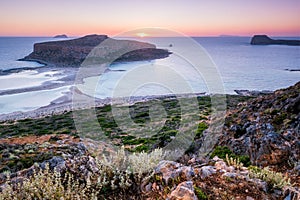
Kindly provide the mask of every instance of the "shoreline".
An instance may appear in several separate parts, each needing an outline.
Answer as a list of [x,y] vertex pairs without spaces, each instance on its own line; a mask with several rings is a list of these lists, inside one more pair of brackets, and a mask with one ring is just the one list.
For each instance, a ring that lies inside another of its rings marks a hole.
[[[120,105],[131,105],[135,103],[141,102],[145,102],[157,99],[171,99],[176,97],[183,98],[199,96],[206,96],[211,94],[203,92],[199,93],[181,94],[150,95],[140,96],[125,97],[119,98],[112,98],[108,97],[103,99],[95,98],[87,95],[81,92],[74,84],[76,82],[83,82],[83,79],[95,75],[95,69],[91,69],[87,68],[85,73],[81,73],[81,76],[77,77],[78,68],[56,68],[54,69],[47,66],[31,69],[33,70],[37,70],[39,74],[48,71],[62,71],[64,76],[58,79],[54,82],[50,81],[43,82],[41,85],[32,87],[24,88],[12,89],[8,90],[0,91],[0,96],[24,93],[28,92],[44,90],[48,90],[65,86],[70,86],[69,90],[65,92],[59,97],[50,102],[48,105],[32,110],[28,111],[17,111],[9,113],[3,114],[0,113],[0,122],[6,121],[10,121],[19,120],[30,118],[42,118],[48,116],[61,114],[65,112],[69,112],[74,110],[85,109],[113,104]],[[253,96],[255,93],[255,96],[267,94],[274,92],[272,91],[261,91],[241,90],[235,90],[236,94],[234,95],[245,96]],[[73,95],[78,95],[79,99],[84,101],[73,103]],[[24,69],[19,69],[20,71],[24,70],[28,70],[28,68]],[[61,83],[58,81],[64,81]]]
[[54,68],[47,66],[42,66],[44,67],[30,68],[22,68],[7,70],[4,72],[6,73],[1,75],[3,76],[11,74],[26,71],[28,71],[32,70],[37,71],[38,74],[42,73],[47,72],[61,71],[61,73],[56,76],[63,75],[63,77],[56,79],[58,80],[52,81],[46,81],[44,82],[40,85],[28,87],[11,89],[4,90],[0,90],[0,96],[7,95],[19,94],[21,93],[38,91],[43,90],[48,90],[57,88],[65,86],[70,86],[74,84],[74,82],[78,69],[74,68]]
[[[78,76],[76,75],[80,68],[75,68],[67,67],[69,68],[59,67],[54,68],[47,66],[42,66],[44,67],[30,68],[14,69],[8,72],[11,73],[20,72],[24,70],[35,70],[39,73],[50,71],[61,71],[62,77],[54,81],[47,81],[38,86],[23,88],[12,89],[0,91],[0,96],[24,93],[28,92],[44,90],[48,90],[65,86],[70,86],[69,90],[65,92],[59,97],[50,102],[48,105],[32,110],[28,111],[17,111],[9,113],[3,114],[0,113],[0,122],[14,120],[20,120],[30,118],[42,118],[48,116],[62,114],[62,113],[80,109],[86,109],[95,107],[99,107],[111,104],[124,105],[131,105],[138,102],[146,102],[151,100],[160,99],[169,99],[177,97],[181,98],[192,96],[200,96],[211,95],[205,93],[177,94],[155,95],[136,96],[119,98],[109,98],[109,97],[102,99],[92,97],[85,94],[78,90],[76,86],[73,86],[75,82],[79,83],[83,82],[84,78],[92,76],[99,75],[95,69],[91,68],[86,68],[83,73]],[[236,95],[243,96],[253,96],[255,93],[255,96],[267,94],[274,92],[272,91],[267,91],[235,90]],[[74,104],[73,99],[73,94],[79,95],[78,98],[85,100],[78,103]]]
[[[205,93],[188,93],[182,94],[150,95],[142,96],[126,97],[122,97],[114,98],[108,97],[104,99],[100,99],[89,96],[85,94],[78,90],[75,86],[71,86],[70,91],[63,94],[64,95],[52,101],[49,105],[38,108],[34,110],[24,112],[20,111],[4,114],[0,114],[0,122],[20,120],[27,119],[33,119],[42,118],[53,115],[57,115],[72,111],[84,109],[88,109],[110,105],[132,105],[136,103],[145,102],[158,99],[163,99],[184,98],[205,96],[209,95]],[[73,102],[73,95],[79,95],[78,98],[84,98],[85,102]],[[91,103],[85,103],[89,101]]]

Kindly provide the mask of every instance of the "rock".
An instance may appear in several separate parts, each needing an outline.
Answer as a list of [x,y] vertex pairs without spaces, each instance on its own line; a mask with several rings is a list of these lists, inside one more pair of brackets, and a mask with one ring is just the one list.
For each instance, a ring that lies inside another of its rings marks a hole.
[[182,166],[181,164],[173,161],[163,160],[161,161],[160,161],[158,165],[155,169],[155,173],[162,173],[162,175],[166,175],[168,174],[167,172],[176,170],[177,169]]
[[299,72],[300,70],[300,69],[285,69],[286,71],[295,72]]
[[46,161],[42,162],[39,166],[43,169],[45,169],[45,167],[48,162],[49,165],[49,167],[52,171],[55,167],[56,170],[60,172],[64,170],[66,166],[65,165],[65,160],[61,157],[57,156],[54,156],[54,157]]
[[251,162],[256,163],[262,166],[276,165],[280,165],[281,163],[285,163],[290,157],[291,148],[289,144],[286,142],[282,136],[275,132],[270,132],[260,138],[253,138],[251,142],[250,156]]
[[254,35],[251,40],[251,45],[282,45],[299,46],[300,44],[300,40],[275,40],[270,38],[266,35]]
[[294,167],[294,170],[299,177],[300,175],[300,164],[298,164],[298,165]]
[[185,180],[191,180],[195,175],[194,169],[190,166],[184,166],[178,169],[181,179],[182,178]]
[[247,182],[251,182],[255,184],[255,186],[259,188],[260,190],[265,192],[266,194],[268,190],[268,184],[264,181],[259,179],[253,178],[254,179],[250,178],[248,177],[250,176],[246,176],[246,180]]
[[238,174],[229,172],[225,172],[227,173],[222,174],[222,176],[231,178],[235,178],[238,177]]
[[272,93],[274,91],[266,90],[259,91],[255,90],[234,90],[234,93],[235,91],[238,95],[247,96],[256,96],[268,94]]
[[300,95],[299,93],[298,97],[297,97],[294,99],[290,99],[286,107],[287,111],[292,112],[290,113],[296,114],[300,113]]
[[52,38],[68,38],[68,36],[64,34],[60,34],[62,35],[56,35]]
[[169,196],[169,199],[172,200],[198,200],[198,199],[194,192],[193,183],[192,181],[186,181],[179,184],[174,191],[173,190]]
[[170,53],[169,51],[161,49],[157,49],[155,45],[147,43],[130,40],[117,40],[110,38],[106,35],[90,35],[79,38],[68,40],[38,43],[34,44],[34,50],[31,54],[20,60],[27,61],[36,61],[50,66],[67,67],[79,67],[89,54],[89,59],[86,60],[85,65],[99,65],[104,63],[137,61],[158,59],[167,57]]
[[89,175],[92,174],[96,174],[99,170],[98,166],[95,159],[93,157],[89,156],[81,156],[79,157],[75,156],[74,158],[70,158],[67,160],[66,161],[66,166],[67,170],[71,172],[75,177],[81,180],[86,180]]
[[161,174],[163,179],[167,185],[170,179],[175,179],[178,177],[180,177],[185,180],[191,180],[194,175],[195,175],[194,170],[192,167],[188,166],[182,166],[182,165],[178,163],[173,161],[170,161],[162,160],[155,169],[155,174]]
[[218,157],[219,156],[214,156],[212,160],[216,162],[218,161],[222,161],[224,160]]
[[200,168],[199,173],[198,175],[202,178],[200,179],[205,179],[206,177],[211,176],[211,175],[216,173],[216,169],[212,166],[204,166]]
[[220,170],[227,169],[227,167],[226,163],[222,160],[221,161],[217,161],[215,164],[215,166],[216,170]]
[[277,199],[279,199],[282,195],[282,190],[274,189],[273,194],[273,196]]
[[152,183],[148,183],[145,187],[145,191],[148,192],[150,192],[152,188]]

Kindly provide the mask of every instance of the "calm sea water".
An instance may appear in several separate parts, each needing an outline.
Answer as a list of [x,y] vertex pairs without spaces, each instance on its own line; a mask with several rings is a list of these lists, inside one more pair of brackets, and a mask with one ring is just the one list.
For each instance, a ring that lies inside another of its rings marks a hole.
[[[197,43],[201,45],[214,62],[221,78],[226,93],[234,93],[234,89],[265,90],[274,90],[285,87],[291,86],[300,80],[300,71],[295,71],[291,72],[284,69],[293,69],[300,70],[300,47],[272,45],[266,46],[255,46],[249,45],[251,37],[197,37],[192,39]],[[114,89],[121,79],[130,74],[132,78],[146,79],[150,76],[159,76],[163,79],[172,80],[174,77],[163,66],[167,66],[177,73],[181,75],[188,84],[190,84],[194,92],[209,92],[205,83],[205,77],[202,77],[194,71],[189,62],[179,55],[173,54],[168,58],[151,61],[113,64],[110,68],[112,70],[102,75],[97,83],[98,84],[94,95],[98,97],[103,98],[111,96]],[[32,62],[17,61],[17,59],[22,58],[32,52],[33,44],[37,42],[56,40],[52,38],[10,37],[0,37],[0,70],[29,67],[38,67],[42,65]],[[61,94],[67,91],[69,87],[63,87],[52,90],[0,96],[0,114],[18,111],[25,111],[30,110],[47,105]],[[36,71],[32,70],[8,75],[0,76],[0,90],[19,88],[39,85],[46,81],[56,81],[52,76],[53,72],[38,74]],[[168,88],[153,84],[154,85],[144,85],[129,94],[133,95],[140,95],[163,94],[172,92]],[[175,49],[176,46],[169,47],[170,42],[176,44],[180,38],[174,38],[167,40],[164,38],[144,38],[139,40],[153,43],[162,48]],[[195,52],[189,50],[189,44],[182,44],[186,50],[185,54],[196,56]],[[95,82],[96,77],[87,78],[85,87]],[[147,71],[136,70],[141,66],[148,66]],[[176,78],[174,84],[176,87]]]

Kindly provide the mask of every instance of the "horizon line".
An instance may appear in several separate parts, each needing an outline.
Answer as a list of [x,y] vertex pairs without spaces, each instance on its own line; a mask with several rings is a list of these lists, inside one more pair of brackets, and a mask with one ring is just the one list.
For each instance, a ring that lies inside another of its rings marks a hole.
[[[270,37],[300,37],[300,35],[275,35],[259,33],[260,34],[244,35],[232,35],[228,34],[212,35],[191,35],[181,36],[184,37],[252,37],[255,35],[266,35]],[[67,37],[68,38],[55,38],[55,35],[14,35],[0,35],[0,37],[25,37],[30,38],[35,37],[39,37],[59,39],[77,38],[82,37],[89,35],[94,35],[92,34],[78,35],[67,35],[66,33]],[[117,36],[119,35],[113,36],[115,35],[102,34],[94,33],[94,34],[99,35],[107,35],[107,36],[112,38],[117,37],[126,37],[131,38],[129,37],[136,38],[147,38],[166,37],[182,37],[180,36],[171,36],[173,35],[168,36],[164,35],[160,36],[147,36],[143,37],[135,36],[121,36],[123,35]]]

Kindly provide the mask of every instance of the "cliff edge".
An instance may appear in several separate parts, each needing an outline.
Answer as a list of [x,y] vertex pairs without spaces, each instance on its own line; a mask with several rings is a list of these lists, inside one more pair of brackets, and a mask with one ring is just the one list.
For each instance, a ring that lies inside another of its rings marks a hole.
[[39,43],[34,44],[34,51],[29,55],[21,59],[23,61],[35,61],[49,66],[66,67],[79,67],[89,54],[89,59],[95,64],[109,63],[114,62],[125,62],[157,59],[166,57],[171,53],[167,50],[161,49],[157,49],[155,45],[147,43],[130,40],[117,40],[110,38],[106,35],[89,35],[75,39],[60,41],[55,41]]

